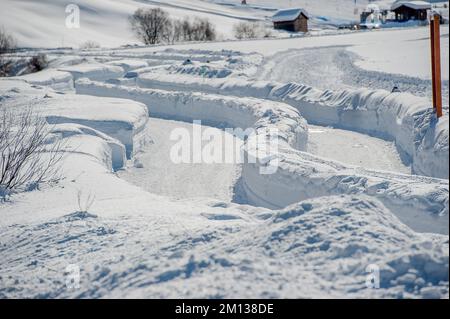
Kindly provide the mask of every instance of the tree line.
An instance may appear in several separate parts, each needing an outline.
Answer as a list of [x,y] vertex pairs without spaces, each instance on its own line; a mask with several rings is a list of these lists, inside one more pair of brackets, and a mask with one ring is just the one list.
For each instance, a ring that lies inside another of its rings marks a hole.
[[165,11],[159,8],[145,9],[141,8],[136,10],[129,20],[132,29],[138,38],[147,45],[151,45],[163,43],[172,44],[176,42],[189,41],[214,41],[217,36],[214,25],[207,19],[197,17],[192,19],[186,17],[182,19],[174,19]]

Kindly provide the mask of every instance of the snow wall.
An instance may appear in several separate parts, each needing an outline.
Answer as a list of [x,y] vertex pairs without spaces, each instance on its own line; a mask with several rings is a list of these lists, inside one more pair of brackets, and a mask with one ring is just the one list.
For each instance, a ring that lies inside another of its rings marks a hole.
[[[255,163],[244,162],[241,181],[249,203],[270,208],[280,208],[305,199],[336,194],[366,194],[378,198],[405,223],[417,231],[429,231],[448,233],[448,181],[422,176],[414,176],[369,170],[348,166],[303,152],[307,144],[307,125],[296,109],[283,103],[252,98],[241,98],[211,94],[158,90],[116,85],[82,79],[76,82],[76,93],[129,99],[141,102],[147,105],[151,114],[158,117],[190,121],[195,120],[202,120],[204,124],[246,128],[253,127],[259,130],[272,127],[277,128],[281,142],[276,156],[266,159],[260,159]],[[260,174],[265,167],[272,165],[275,161],[278,168],[274,174]],[[248,139],[246,143],[248,155],[253,157],[254,145]]]
[[146,73],[139,76],[136,81],[140,87],[157,89],[174,90],[197,91],[238,96],[249,96],[283,102],[295,107],[310,124],[327,125],[367,133],[387,139],[395,141],[397,148],[406,161],[411,163],[414,174],[449,179],[449,121],[447,116],[437,120],[427,99],[414,96],[407,93],[393,93],[383,90],[370,90],[366,89],[350,90],[345,90],[337,92],[317,90],[309,86],[295,83],[280,84],[275,82],[259,81],[251,81],[239,78],[211,79],[204,79],[187,75],[177,75],[153,73]]

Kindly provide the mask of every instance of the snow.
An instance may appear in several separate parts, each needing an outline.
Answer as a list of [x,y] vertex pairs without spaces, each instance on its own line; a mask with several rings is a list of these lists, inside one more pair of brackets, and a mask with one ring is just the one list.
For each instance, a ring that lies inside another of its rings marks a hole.
[[395,10],[402,6],[403,6],[417,10],[422,9],[431,9],[431,5],[429,2],[423,1],[397,1],[391,6],[391,10]]
[[[448,233],[448,225],[442,223],[441,218],[448,219],[448,184],[443,180],[368,170],[344,165],[294,150],[306,150],[308,137],[306,122],[295,109],[283,103],[224,95],[157,90],[105,84],[84,79],[76,82],[77,93],[120,98],[129,98],[146,103],[151,114],[165,118],[174,118],[189,121],[199,119],[217,126],[246,128],[252,126],[262,129],[276,126],[281,141],[280,148],[270,163],[280,164],[273,174],[265,175],[261,173],[267,165],[263,162],[250,163],[245,162],[242,168],[242,179],[241,183],[246,195],[248,203],[269,208],[280,208],[304,199],[322,196],[330,192],[335,193],[353,194],[357,193],[370,194],[377,197],[414,230],[444,233]],[[248,83],[237,82],[228,93],[235,95],[237,91],[244,93]],[[257,145],[251,138],[246,141],[247,153],[252,155]],[[247,92],[266,92],[268,88],[256,84]],[[445,160],[445,141],[442,150],[435,150],[437,154],[442,153]],[[191,90],[184,82],[179,88]],[[224,85],[219,91],[227,93],[228,88]],[[302,90],[298,89],[289,92],[308,92],[312,90]],[[202,91],[206,92],[211,88],[204,84]],[[283,87],[273,92],[282,91],[287,91]],[[440,138],[445,138],[445,134],[439,134]],[[348,123],[354,123],[349,116]],[[326,115],[327,106],[325,112],[316,114]],[[170,84],[177,85],[174,79]],[[391,104],[395,108],[399,105]],[[210,79],[211,82],[219,79]]]
[[[136,156],[133,164],[130,169],[119,172],[120,177],[154,194],[167,196],[177,199],[181,199],[201,197],[218,199],[229,203],[233,198],[233,190],[236,180],[240,174],[240,168],[237,161],[230,163],[210,163],[206,165],[198,163],[173,163],[170,157],[172,148],[178,141],[171,139],[171,132],[175,129],[186,129],[192,138],[194,128],[200,129],[198,124],[187,123],[151,118],[148,123],[149,128],[147,132],[152,142]],[[223,139],[213,138],[209,144],[212,148],[222,149],[222,155],[240,148],[242,141],[235,137],[231,137],[231,142],[225,137],[226,133],[221,130],[202,125],[201,128],[203,134],[207,133],[213,134],[212,130]],[[222,140],[229,142],[224,145],[220,144]]]
[[115,65],[109,65],[98,63],[84,63],[78,65],[70,66],[66,66],[59,68],[59,70],[71,73],[74,78],[75,79],[87,77],[87,78],[99,80],[106,80],[111,78],[120,77],[126,72],[122,67]]
[[67,28],[64,22],[69,15],[65,10],[68,3],[57,0],[52,0],[36,3],[35,1],[27,0],[18,2],[13,0],[0,0],[1,7],[8,9],[0,11],[0,19],[5,28],[14,33],[20,46],[33,47],[71,47],[78,48],[88,41],[93,41],[102,46],[117,46],[138,43],[129,25],[128,18],[139,8],[153,8],[162,6],[173,18],[180,19],[187,17],[194,17],[207,18],[215,24],[222,38],[233,38],[233,25],[242,20],[260,20],[264,18],[260,15],[249,15],[243,12],[226,9],[222,6],[209,3],[200,0],[186,1],[181,0],[171,1],[145,1],[123,0],[109,0],[98,2],[82,0],[76,2],[80,9],[80,28]]
[[[407,156],[413,165],[413,172],[448,179],[448,129],[443,125],[435,127],[428,100],[403,93],[393,93],[382,90],[373,91],[365,89],[350,89],[334,92],[327,90],[321,91],[308,86],[294,83],[282,83],[262,81],[250,81],[240,78],[211,79],[205,82],[188,75],[180,75],[174,76],[169,74],[145,73],[137,79],[140,86],[174,90],[186,90],[203,91],[241,96],[250,96],[284,102],[297,108],[306,119],[313,124],[328,125],[373,134],[394,140],[399,151]],[[423,157],[428,158],[433,157],[439,159],[435,162],[431,160],[421,161],[416,159]],[[429,134],[422,130],[429,127]],[[447,122],[449,118],[443,118],[443,123]]]
[[[429,51],[429,29],[425,27],[408,29],[392,29],[357,32],[345,34],[316,36],[285,39],[263,40],[235,41],[194,45],[196,49],[204,49],[220,51],[224,49],[248,53],[257,52],[266,57],[270,57],[281,52],[293,49],[303,49],[336,46],[346,46],[350,50],[356,49],[361,59],[357,65],[370,70],[393,74],[398,74],[427,79],[431,78]],[[448,65],[448,28],[444,26],[441,29],[442,79],[448,81],[449,70]],[[164,51],[167,47],[150,48],[132,50],[133,52]],[[170,46],[174,49],[192,49],[193,45],[185,44]],[[404,63],[406,58],[408,63]]]
[[148,63],[145,61],[129,59],[124,59],[122,60],[117,60],[109,62],[107,64],[119,66],[127,72],[132,70],[136,70],[136,69],[148,67]]
[[[170,203],[149,194],[136,197],[139,191],[133,190],[133,198],[122,197],[121,204],[128,202],[134,216],[117,213],[118,202],[106,199],[95,205],[90,215],[76,213],[73,203],[68,204],[64,213],[42,220],[25,222],[18,233],[17,228],[2,227],[2,240],[10,249],[2,251],[2,263],[11,266],[2,270],[2,294],[9,297],[30,296],[44,298],[180,298],[229,298],[239,296],[246,298],[356,297],[375,298],[417,298],[430,296],[447,298],[448,289],[448,245],[443,237],[416,234],[403,225],[378,202],[369,198],[347,197],[328,197],[302,202],[278,212],[266,213],[250,208],[216,207],[214,203],[190,204]],[[65,281],[64,272],[68,264],[81,265],[82,280],[79,289],[60,289]],[[367,289],[365,283],[367,275],[366,268],[369,264],[377,264],[382,275],[381,289]],[[222,216],[226,210],[234,219],[210,218]],[[52,251],[43,250],[43,245],[48,243],[51,237]],[[142,202],[153,200],[154,205],[142,207]],[[21,251],[14,249],[16,240],[20,240]],[[213,215],[201,214],[201,210],[207,210]],[[30,282],[25,278],[41,278]]]
[[[349,50],[364,58],[357,61],[356,65],[364,69],[375,71],[380,71],[409,76],[418,77],[424,79],[431,79],[430,62],[430,45],[429,36],[425,34],[427,27],[421,32],[424,37],[420,39],[419,35],[415,41],[407,41],[395,44],[395,51],[387,45],[378,45],[374,43],[350,47]],[[449,67],[448,63],[449,59],[449,55],[448,51],[449,45],[448,28],[443,27],[441,30],[442,32],[441,43],[442,79],[448,81],[449,77]],[[388,56],[393,53],[392,59]]]
[[47,86],[55,90],[66,91],[74,91],[73,77],[69,72],[65,72],[56,70],[48,69],[41,70],[42,71],[17,77],[17,78],[25,81],[30,84],[42,86]]
[[[0,80],[0,107],[21,108],[31,106],[46,118],[52,133],[51,142],[62,141],[64,155],[58,180],[42,184],[32,191],[16,192],[0,203],[0,298],[448,298],[449,223],[448,148],[448,101],[444,116],[437,120],[430,107],[427,50],[428,28],[409,29],[326,35],[310,35],[298,38],[218,42],[149,47],[25,50],[16,54],[21,59],[37,53],[47,53],[51,65],[42,72]],[[160,5],[179,17],[187,15],[207,16],[229,30],[235,21],[269,18],[277,9],[289,7],[289,1],[260,0],[245,8],[235,0],[205,1],[152,1],[110,0],[99,3],[80,1],[86,15],[73,38],[65,37],[66,44],[78,46],[82,40],[101,40],[102,46],[117,46],[130,38],[123,19],[138,6]],[[9,17],[0,16],[25,45],[57,47],[66,31],[58,29],[64,6],[55,0],[47,1],[40,7],[29,1],[16,2],[0,0],[11,8]],[[256,162],[173,164],[171,156],[174,129],[184,129],[190,137],[197,128],[191,121],[199,120],[213,136],[227,137],[225,145],[214,139],[211,144],[228,151],[239,148],[243,156]],[[348,20],[354,16],[354,0],[343,1],[339,11],[332,0],[307,2],[303,7],[315,16],[337,12]],[[370,269],[380,270],[380,289],[370,289],[365,285]],[[225,128],[253,128],[257,135],[230,135]],[[80,270],[79,288],[67,286],[73,268]],[[268,142],[278,140],[277,149],[261,155],[256,151]],[[48,21],[35,25],[32,10],[48,13]],[[442,53],[448,55],[448,29],[442,28]],[[444,92],[448,91],[448,70],[443,70]],[[400,83],[402,93],[391,93],[390,85]]]
[[[147,1],[124,0],[105,0],[98,3],[86,0],[80,0],[75,3],[80,9],[80,28],[66,28],[65,21],[68,14],[65,10],[68,3],[57,0],[49,0],[37,3],[30,0],[26,0],[18,2],[13,0],[1,0],[0,5],[8,10],[0,11],[0,19],[5,27],[15,34],[19,45],[25,47],[69,47],[78,48],[88,41],[93,41],[104,47],[115,47],[139,43],[129,26],[128,17],[137,9],[142,7],[147,8],[161,7],[174,18],[194,17],[207,18],[216,25],[220,39],[234,39],[233,26],[241,21],[262,21],[268,23],[275,12],[279,9],[283,9],[300,7],[311,14],[311,21],[312,29],[323,30],[334,29],[341,24],[359,20],[358,12],[364,9],[369,0],[360,0],[355,4],[354,0],[317,0],[313,1],[293,0],[254,0],[247,6],[240,5],[241,0],[222,0],[218,1],[210,0],[157,0]],[[287,36],[281,32],[280,36]]]
[[[385,140],[358,133],[345,130],[337,129],[330,127],[316,126],[309,124],[308,152],[313,154],[325,158],[333,159],[342,163],[370,168],[371,169],[382,170],[407,174],[411,174],[411,168],[404,163],[397,152],[394,143],[385,141]],[[372,156],[366,156],[369,152]]]

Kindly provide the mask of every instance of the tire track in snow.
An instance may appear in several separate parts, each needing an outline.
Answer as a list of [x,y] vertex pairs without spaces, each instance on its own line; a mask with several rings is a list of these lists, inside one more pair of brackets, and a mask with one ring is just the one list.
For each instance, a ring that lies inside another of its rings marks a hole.
[[[345,46],[331,46],[333,47],[315,48],[311,48],[299,50],[290,50],[280,53],[265,61],[258,72],[258,77],[262,79],[283,82],[293,82],[302,83],[320,89],[329,89],[335,91],[351,88],[357,88],[366,87],[372,89],[382,89],[391,91],[395,85],[403,92],[408,92],[414,95],[427,98],[431,101],[432,94],[431,89],[431,80],[422,79],[403,75],[365,70],[355,65],[355,61],[361,58],[357,55],[347,50]],[[445,112],[448,113],[449,103],[449,88],[448,81],[442,81],[443,105]]]

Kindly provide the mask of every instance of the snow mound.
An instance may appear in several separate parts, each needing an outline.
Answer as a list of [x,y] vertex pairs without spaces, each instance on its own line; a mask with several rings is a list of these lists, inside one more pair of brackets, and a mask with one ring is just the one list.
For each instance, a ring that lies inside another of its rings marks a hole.
[[[210,208],[207,214],[188,211],[191,221],[182,227],[172,219],[175,215],[168,211],[156,220],[154,214],[160,213],[161,208],[148,207],[146,214],[134,217],[109,212],[114,204],[110,198],[95,206],[94,212],[85,213],[65,211],[57,216],[13,227],[1,226],[3,246],[10,247],[20,239],[21,250],[4,249],[0,266],[2,273],[0,295],[9,298],[21,296],[47,298],[175,298],[229,298],[236,296],[243,298],[343,298],[445,298],[448,294],[448,237],[417,234],[404,226],[378,201],[364,196],[331,196],[304,201],[277,212],[267,219],[253,219],[246,207]],[[63,289],[65,268],[69,265],[81,265],[82,280],[78,289]],[[366,282],[371,274],[370,269],[379,270],[380,289],[367,289]],[[216,219],[210,217],[231,209],[238,211],[243,218]],[[53,248],[50,252],[42,249],[42,245],[51,241]],[[196,203],[198,211],[208,210],[206,203]],[[171,204],[173,210],[183,210],[175,204]]]
[[147,136],[145,132],[148,119],[148,112],[146,106],[140,103],[129,100],[104,98],[71,94],[64,94],[58,93],[50,88],[32,85],[22,80],[10,80],[0,81],[0,93],[5,104],[11,107],[23,108],[31,105],[37,113],[45,117],[49,124],[61,124],[70,123],[83,125],[92,128],[120,141],[126,148],[128,158],[132,157],[133,153],[145,145]]
[[[61,138],[67,141],[64,145],[63,151],[69,153],[82,153],[91,155],[95,157],[109,169],[115,171],[125,167],[127,159],[126,156],[127,155],[125,146],[119,141],[105,134],[90,127],[73,123],[67,123],[63,124],[56,124],[51,129],[51,133],[60,135]],[[98,147],[99,142],[96,138],[94,142],[92,142],[90,137],[99,138],[103,147]],[[95,146],[89,150],[87,145]],[[107,147],[103,146],[106,142]]]
[[33,85],[47,86],[55,90],[62,91],[73,91],[74,89],[73,77],[72,77],[71,73],[67,72],[60,71],[52,69],[45,69],[38,72],[25,75],[14,78],[16,79],[20,79],[25,81]]
[[71,73],[74,79],[84,78],[84,77],[99,81],[108,80],[108,79],[122,77],[125,72],[123,68],[119,66],[115,65],[104,64],[98,63],[82,63],[77,65],[69,66],[64,66],[59,68],[60,71],[65,71]]
[[136,60],[130,59],[124,59],[120,60],[116,60],[106,63],[109,65],[119,66],[120,67],[126,72],[137,69],[142,68],[148,67],[149,66],[147,62],[145,61],[134,59]]
[[127,100],[113,99],[100,99],[92,96],[72,95],[62,95],[45,99],[37,106],[50,124],[71,123],[76,123],[91,127],[112,137],[118,140],[125,145],[127,152],[127,157],[131,158],[132,154],[143,142],[141,139],[148,119],[148,115],[146,107],[139,103]]

